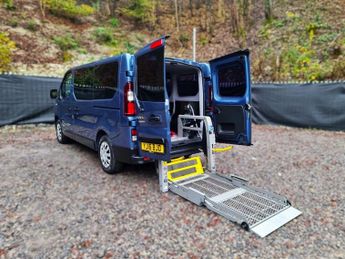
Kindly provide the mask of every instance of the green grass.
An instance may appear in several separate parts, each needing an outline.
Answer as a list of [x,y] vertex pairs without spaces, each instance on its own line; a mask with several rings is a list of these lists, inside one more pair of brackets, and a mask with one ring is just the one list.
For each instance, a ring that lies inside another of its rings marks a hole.
[[67,35],[59,36],[55,36],[53,39],[54,43],[63,51],[71,50],[73,49],[77,49],[79,46],[79,42],[70,34],[65,34]]

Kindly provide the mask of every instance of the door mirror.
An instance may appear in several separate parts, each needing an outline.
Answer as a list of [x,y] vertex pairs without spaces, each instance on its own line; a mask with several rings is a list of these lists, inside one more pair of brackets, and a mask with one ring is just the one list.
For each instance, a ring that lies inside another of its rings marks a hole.
[[58,95],[58,93],[57,89],[54,89],[50,90],[50,98],[52,99],[56,99]]

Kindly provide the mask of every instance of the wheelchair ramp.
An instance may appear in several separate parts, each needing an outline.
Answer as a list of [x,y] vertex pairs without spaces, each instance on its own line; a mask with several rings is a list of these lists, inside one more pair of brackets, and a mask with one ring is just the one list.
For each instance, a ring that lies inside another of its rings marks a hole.
[[287,199],[279,195],[253,187],[249,187],[246,180],[233,176],[228,178],[215,174],[209,174],[205,173],[178,181],[171,181],[168,188],[173,192],[201,206],[202,205],[232,221],[241,225],[244,229],[249,230],[263,238],[301,214],[301,212],[291,206]]

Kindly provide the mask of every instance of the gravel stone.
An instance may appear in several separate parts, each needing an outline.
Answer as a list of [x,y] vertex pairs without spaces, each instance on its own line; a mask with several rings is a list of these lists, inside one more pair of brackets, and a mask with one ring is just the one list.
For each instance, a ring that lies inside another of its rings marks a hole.
[[102,171],[96,153],[76,143],[61,146],[55,139],[54,127],[50,125],[31,126],[0,127],[0,258],[187,258],[280,258],[284,257],[301,258],[345,258],[345,132],[335,132],[274,126],[253,126],[253,147],[235,146],[234,151],[218,154],[216,159],[219,173],[228,175],[236,174],[249,180],[250,185],[264,188],[286,196],[294,206],[303,212],[301,216],[264,238],[260,238],[206,209],[195,205],[172,193],[160,194],[157,176],[152,165],[126,166],[122,173],[107,175]]

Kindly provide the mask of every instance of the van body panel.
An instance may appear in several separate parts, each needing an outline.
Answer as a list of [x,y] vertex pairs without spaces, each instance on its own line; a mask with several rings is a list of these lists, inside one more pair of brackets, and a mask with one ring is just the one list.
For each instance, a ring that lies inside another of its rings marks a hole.
[[138,102],[140,106],[138,109],[138,124],[137,124],[139,148],[139,154],[144,157],[168,161],[170,160],[171,141],[170,138],[170,125],[169,102],[166,90],[164,54],[165,50],[165,38],[161,38],[149,44],[140,50],[135,55],[135,85]]
[[210,61],[210,66],[212,85],[212,116],[216,131],[216,138],[217,142],[244,145],[251,145],[251,96],[249,58],[249,50],[244,50],[227,55]]
[[[77,98],[75,91],[75,83],[73,86],[73,102],[74,106],[72,110],[74,121],[72,130],[77,141],[91,148],[95,149],[97,148],[96,137],[99,130],[99,125],[102,125],[102,130],[106,132],[110,136],[117,133],[110,129],[112,128],[117,129],[116,125],[119,123],[120,116],[119,101],[119,89],[120,75],[118,73],[110,76],[114,77],[117,82],[117,88],[112,97],[110,98],[86,100]],[[121,57],[115,57],[86,65],[73,69],[75,75],[79,69],[97,68],[103,65],[110,64],[117,64],[119,70],[121,70],[121,65],[122,61]]]

